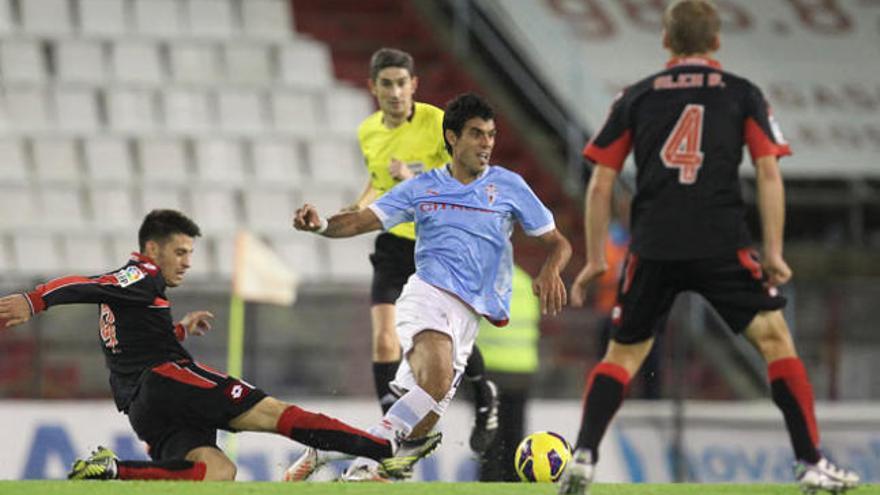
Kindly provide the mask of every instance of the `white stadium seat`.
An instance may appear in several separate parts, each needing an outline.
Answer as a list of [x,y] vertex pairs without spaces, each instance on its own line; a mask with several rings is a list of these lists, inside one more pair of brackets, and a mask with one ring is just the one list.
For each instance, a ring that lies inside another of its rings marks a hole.
[[280,56],[281,66],[281,78],[285,83],[299,87],[317,89],[329,87],[333,80],[333,70],[329,48],[324,44],[304,39],[298,39],[293,43],[286,44],[282,47]]
[[373,101],[368,92],[358,89],[342,86],[337,86],[325,93],[325,110],[328,117],[330,128],[335,132],[345,135],[355,136],[359,125],[364,119],[375,111]]
[[13,128],[13,124],[10,120],[6,99],[2,92],[0,92],[0,132],[6,132]]
[[372,266],[368,256],[373,252],[376,234],[369,234],[341,240],[330,240],[327,244],[329,258],[328,265],[332,279],[337,281],[352,282],[367,282],[372,275]]
[[2,70],[2,78],[4,83],[40,83],[46,80],[46,70],[42,47],[36,40],[6,40],[0,43],[0,70]]
[[14,27],[14,21],[12,17],[12,12],[10,7],[9,0],[0,0],[0,34],[4,34],[12,32]]
[[[14,138],[7,138],[0,141],[0,175],[4,184],[23,184],[27,182],[28,178],[28,171],[29,167],[26,160],[22,142]],[[8,212],[8,210],[0,210],[1,211]]]
[[156,114],[154,106],[154,95],[151,91],[132,89],[109,89],[107,93],[107,103],[110,129],[121,132],[148,132],[156,129]]
[[188,0],[187,5],[188,30],[190,35],[198,37],[215,38],[230,38],[234,33],[233,24],[234,24],[232,6],[230,0]]
[[90,189],[90,193],[94,225],[96,229],[108,231],[130,229],[138,225],[139,215],[135,213],[133,192],[128,186],[116,186],[110,187],[98,185]]
[[137,252],[139,248],[138,243],[138,235],[136,231],[129,229],[129,230],[116,232],[110,236],[109,251],[110,266],[108,268],[109,271],[122,266],[130,259],[132,252]]
[[62,241],[64,256],[64,269],[67,273],[88,276],[99,275],[110,271],[120,266],[123,260],[116,257],[112,258],[108,257],[108,250],[107,241],[102,233],[94,232],[90,233],[74,233],[63,235]]
[[174,88],[162,92],[162,96],[165,124],[169,130],[176,132],[190,134],[204,133],[210,130],[213,123],[211,103],[207,92],[198,90]]
[[178,82],[203,84],[216,83],[219,76],[218,63],[218,54],[213,44],[205,42],[172,42],[169,46],[169,58],[172,78]]
[[59,182],[64,183],[72,183],[78,181],[80,177],[79,153],[73,138],[34,138],[32,146],[36,177],[43,183]]
[[142,34],[165,37],[173,37],[181,34],[183,29],[183,9],[181,3],[176,0],[134,0],[133,9],[135,29],[138,33]]
[[274,127],[277,131],[294,134],[300,136],[311,136],[317,133],[318,118],[319,114],[316,95],[307,92],[297,91],[274,91],[271,96],[272,112]]
[[291,220],[295,205],[290,190],[282,188],[268,189],[261,189],[249,188],[243,194],[246,228],[263,232],[283,231],[291,228]]
[[264,85],[270,83],[273,77],[269,46],[264,44],[246,43],[238,40],[224,45],[225,71],[227,81],[236,84],[259,84]]
[[178,188],[171,186],[146,185],[141,188],[140,195],[141,200],[139,210],[135,212],[140,218],[155,209],[173,209],[185,212],[189,211]]
[[72,30],[70,4],[69,0],[27,0],[18,2],[21,13],[23,31],[28,34],[51,35],[69,34]]
[[366,167],[362,163],[355,142],[349,139],[342,139],[334,140],[322,139],[320,140],[313,140],[308,143],[307,165],[310,170],[310,175],[313,180],[326,183],[357,187],[363,185],[367,179]]
[[198,174],[200,181],[211,183],[240,184],[244,178],[244,160],[242,146],[237,140],[218,138],[198,139],[195,144],[195,154]]
[[101,84],[106,82],[104,46],[101,42],[91,40],[73,39],[60,39],[55,42],[56,64],[56,73],[59,80],[65,82],[96,84]]
[[44,186],[39,190],[40,206],[40,225],[54,229],[72,231],[82,229],[87,221],[83,204],[83,197],[79,187],[71,186]]
[[221,129],[234,133],[256,134],[265,129],[266,123],[263,98],[256,91],[244,90],[226,90],[218,92],[218,110]]
[[301,282],[317,281],[321,282],[325,281],[328,274],[328,269],[326,256],[327,246],[330,242],[343,242],[345,241],[323,239],[313,235],[295,231],[271,236],[271,243],[274,250],[279,256],[296,275]]
[[199,224],[201,228],[208,232],[225,233],[230,234],[235,232],[240,223],[237,204],[237,192],[224,189],[209,188],[189,191],[193,214],[191,218]]
[[299,202],[314,204],[321,216],[327,216],[337,213],[341,209],[352,204],[357,199],[355,193],[348,189],[334,184],[309,182],[304,181],[296,185],[298,194]]
[[293,31],[293,26],[289,0],[249,0],[242,3],[243,30],[249,37],[281,39],[290,38]]
[[22,185],[12,185],[4,182],[0,184],[0,211],[5,212],[15,212],[15,214],[6,214],[0,215],[0,228],[6,228],[13,229],[32,226],[38,221],[39,215],[37,207],[37,200],[35,190],[30,187]]
[[149,182],[172,183],[178,184],[185,183],[190,176],[187,152],[182,141],[173,139],[153,138],[145,138],[138,141],[137,148],[137,154],[142,175],[145,181]]
[[94,133],[101,128],[101,122],[99,121],[97,96],[95,90],[88,88],[58,88],[54,92],[56,119],[58,128],[63,131],[89,134]]
[[30,276],[41,276],[45,278],[58,276],[62,268],[59,246],[53,236],[47,233],[18,233],[12,237],[15,255],[17,272]]
[[8,273],[12,272],[14,267],[13,260],[11,245],[8,245],[5,239],[0,235],[0,273]]
[[105,137],[95,137],[86,139],[83,144],[84,150],[85,163],[90,183],[107,184],[126,184],[132,181],[132,150],[127,140],[121,138]]
[[[213,241],[214,263],[212,267],[215,274],[225,278],[231,278],[234,269],[235,243],[235,237],[231,235],[212,236]],[[198,223],[199,219],[193,219]]]
[[91,35],[98,35],[102,36],[111,35],[117,36],[125,34],[129,30],[126,8],[126,2],[118,0],[78,0],[79,7],[78,11],[80,28],[83,33]]
[[254,171],[257,181],[282,185],[294,185],[303,179],[299,149],[296,143],[290,140],[270,139],[260,139],[252,142],[251,148]]
[[114,42],[111,49],[113,72],[116,82],[150,85],[158,85],[164,78],[158,45],[149,41],[127,40]]
[[40,132],[52,129],[47,95],[45,90],[37,87],[6,87],[4,93],[5,103],[9,127],[22,132]]

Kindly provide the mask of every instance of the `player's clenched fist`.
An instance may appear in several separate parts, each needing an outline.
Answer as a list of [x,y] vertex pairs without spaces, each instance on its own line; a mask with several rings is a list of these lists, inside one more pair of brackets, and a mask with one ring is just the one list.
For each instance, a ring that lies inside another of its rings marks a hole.
[[0,330],[26,322],[31,318],[31,311],[30,306],[24,295],[20,294],[15,294],[0,298]]
[[293,222],[294,229],[305,231],[316,231],[320,229],[322,222],[315,207],[310,204],[306,204],[296,210]]

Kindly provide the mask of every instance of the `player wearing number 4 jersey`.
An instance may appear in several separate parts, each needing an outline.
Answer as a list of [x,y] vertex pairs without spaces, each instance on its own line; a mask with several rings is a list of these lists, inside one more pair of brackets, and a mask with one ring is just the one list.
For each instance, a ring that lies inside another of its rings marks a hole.
[[99,306],[100,339],[110,374],[110,383],[118,409],[126,414],[136,434],[148,445],[151,461],[121,461],[109,450],[100,446],[88,459],[76,460],[69,475],[70,479],[148,479],[233,480],[237,471],[234,463],[216,446],[216,430],[274,432],[307,445],[387,461],[386,475],[398,476],[437,445],[439,437],[428,437],[422,442],[393,442],[351,427],[339,421],[274,399],[252,385],[197,362],[181,344],[187,334],[201,335],[210,329],[211,314],[205,311],[192,312],[174,325],[166,288],[180,285],[192,259],[194,239],[201,234],[197,225],[176,210],[156,210],[146,215],[139,232],[140,249],[122,268],[104,275],[91,277],[72,276],[52,280],[29,292],[0,298],[0,330],[17,325],[54,306],[68,304],[94,304]]
[[[684,290],[699,293],[716,309],[734,333],[745,335],[767,362],[773,400],[782,412],[796,456],[795,476],[805,491],[842,491],[858,484],[858,475],[835,466],[821,455],[812,390],[780,310],[786,302],[775,289],[792,275],[782,256],[784,198],[777,158],[791,153],[759,89],[749,81],[724,70],[711,56],[720,46],[717,8],[707,0],[683,0],[670,5],[664,17],[664,45],[673,55],[666,68],[629,87],[616,98],[606,123],[585,148],[585,157],[596,164],[586,195],[587,263],[572,287],[572,304],[582,305],[586,286],[608,268],[604,256],[612,185],[630,150],[634,151],[638,181],[631,211],[632,241],[612,314],[613,330],[608,352],[587,378],[583,414],[573,462],[567,465],[559,486],[562,494],[585,494],[592,479],[600,442],[623,397],[630,377],[638,370],[653,344],[653,329],[666,318],[676,295]],[[750,246],[737,172],[746,145],[756,168],[759,207],[763,234],[763,264]]]

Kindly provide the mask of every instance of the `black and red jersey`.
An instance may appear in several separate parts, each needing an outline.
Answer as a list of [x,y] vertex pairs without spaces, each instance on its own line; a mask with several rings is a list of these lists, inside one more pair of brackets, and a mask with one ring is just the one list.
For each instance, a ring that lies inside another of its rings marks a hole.
[[34,314],[56,305],[89,303],[99,305],[99,338],[110,373],[110,382],[116,404],[120,410],[126,410],[136,390],[141,374],[155,365],[170,361],[192,360],[191,354],[179,343],[186,337],[182,326],[173,324],[170,303],[165,295],[166,283],[157,266],[148,258],[134,252],[128,263],[117,271],[94,277],[70,276],[49,281],[26,294]]
[[784,156],[791,153],[760,90],[749,81],[723,70],[715,60],[695,57],[671,60],[664,71],[651,75],[623,91],[615,101],[605,124],[584,149],[584,156],[592,162],[620,170],[629,151],[633,149],[636,168],[636,190],[631,209],[632,251],[647,259],[669,260],[707,258],[731,253],[751,243],[745,220],[745,210],[739,186],[738,168],[742,159],[744,145],[748,146],[753,161],[767,155]]

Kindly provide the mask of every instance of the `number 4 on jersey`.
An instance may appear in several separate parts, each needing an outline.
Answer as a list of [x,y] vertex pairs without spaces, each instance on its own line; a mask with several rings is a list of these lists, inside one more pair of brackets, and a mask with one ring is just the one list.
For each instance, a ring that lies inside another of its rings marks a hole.
[[698,172],[702,164],[704,155],[700,149],[703,126],[704,106],[697,104],[687,104],[666,141],[660,153],[662,161],[667,168],[679,168],[679,183],[689,185],[696,183]]

